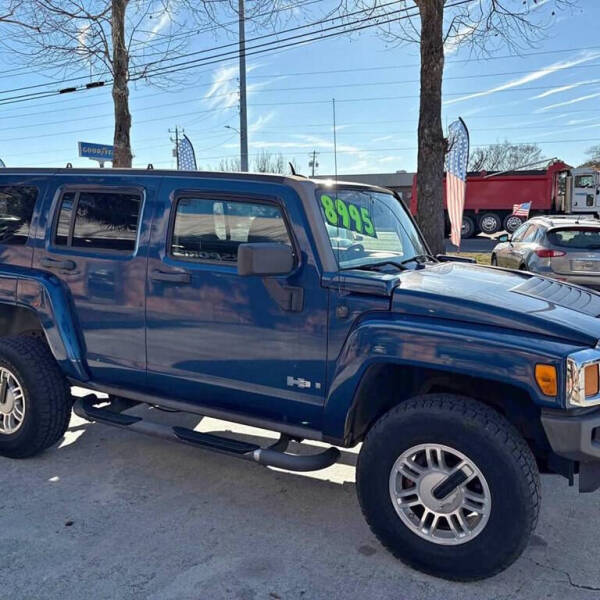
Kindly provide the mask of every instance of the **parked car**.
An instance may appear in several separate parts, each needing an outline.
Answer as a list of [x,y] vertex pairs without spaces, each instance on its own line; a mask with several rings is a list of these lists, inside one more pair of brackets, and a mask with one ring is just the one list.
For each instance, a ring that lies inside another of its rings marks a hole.
[[501,242],[492,250],[491,261],[492,265],[534,272],[574,284],[583,285],[600,290],[600,221],[590,217],[537,216],[529,220],[516,230],[514,234],[500,237]]
[[[579,480],[579,490],[587,493],[600,487],[600,318],[600,296],[532,273],[494,269],[443,256],[433,257],[409,213],[392,193],[381,188],[274,175],[91,169],[2,169],[0,176],[0,219],[9,225],[0,231],[0,455],[16,458],[32,456],[57,443],[68,427],[72,408],[84,419],[181,442],[257,464],[305,472],[332,466],[343,449],[362,443],[355,476],[360,506],[375,535],[396,556],[420,570],[462,581],[490,576],[509,566],[523,551],[536,524],[540,502],[539,469]],[[224,434],[209,434],[153,420],[155,406],[208,416],[279,432],[279,441],[263,446]],[[69,384],[108,394],[108,401],[92,393],[73,402]],[[323,441],[330,447],[295,451],[291,441]],[[103,467],[89,456],[95,472]],[[255,526],[266,526],[259,513]]]

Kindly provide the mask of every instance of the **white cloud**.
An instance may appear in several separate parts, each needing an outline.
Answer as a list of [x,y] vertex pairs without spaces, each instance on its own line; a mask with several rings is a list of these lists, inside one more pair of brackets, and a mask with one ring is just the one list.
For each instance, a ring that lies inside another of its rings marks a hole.
[[391,140],[395,138],[395,136],[393,135],[385,135],[387,136],[383,136],[375,138],[371,140],[371,143],[377,143]]
[[151,37],[155,36],[172,22],[170,11],[166,10],[165,11],[160,18],[153,27],[151,31]]
[[559,107],[573,104],[585,101],[591,99],[595,98],[600,97],[600,92],[595,93],[582,96],[566,101],[545,106],[535,111],[537,113],[543,112]]
[[250,123],[248,128],[250,133],[256,133],[261,130],[264,126],[272,120],[276,113],[272,111],[264,115],[260,115],[254,122]]
[[[204,97],[209,107],[226,109],[236,105],[239,101],[238,76],[239,71],[238,66],[218,67],[213,74],[213,81],[209,90]],[[246,88],[248,98],[257,90],[269,85],[275,81],[286,76],[281,76],[260,82],[248,84]],[[247,74],[259,67],[259,65],[251,65],[247,67]]]
[[498,92],[519,87],[530,82],[538,80],[558,71],[590,61],[600,57],[600,52],[585,52],[577,58],[567,61],[560,61],[547,66],[527,74],[521,77],[493,87],[481,92],[477,92],[444,101],[445,105],[453,104],[467,100],[491,95]]
[[549,90],[543,92],[530,98],[531,99],[538,99],[542,98],[558,93],[576,88],[582,86],[600,82],[599,78],[592,80],[586,80],[553,88]]

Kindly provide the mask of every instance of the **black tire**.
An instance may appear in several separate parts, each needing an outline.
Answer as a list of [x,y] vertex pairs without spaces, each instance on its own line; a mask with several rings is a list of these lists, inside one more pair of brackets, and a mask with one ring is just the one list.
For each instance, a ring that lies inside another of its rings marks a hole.
[[462,239],[469,239],[474,236],[476,231],[475,222],[473,218],[465,214],[463,217],[461,235]]
[[482,232],[489,235],[493,234],[501,230],[502,226],[502,220],[498,214],[491,212],[485,213],[479,218],[479,227]]
[[0,365],[12,373],[20,385],[24,393],[25,412],[21,425],[14,433],[0,433],[0,455],[15,458],[23,458],[35,455],[54,444],[61,439],[69,424],[72,405],[69,386],[45,342],[30,336],[0,338]]
[[[410,566],[435,576],[462,581],[475,580],[493,576],[506,568],[516,560],[525,548],[537,522],[540,499],[540,486],[538,469],[530,448],[512,425],[494,410],[472,399],[448,394],[432,394],[407,400],[389,411],[372,427],[365,439],[357,464],[357,493],[364,516],[375,535],[395,556]],[[463,453],[483,474],[489,488],[491,503],[489,517],[482,530],[469,541],[455,545],[445,545],[425,539],[412,531],[400,518],[392,502],[390,490],[390,474],[395,461],[405,451],[426,443],[446,445]]]
[[511,234],[515,232],[525,221],[520,217],[516,216],[512,214],[509,214],[504,217],[503,222],[503,226],[504,230]]
[[490,264],[493,266],[498,266],[497,259],[496,255],[492,254]]

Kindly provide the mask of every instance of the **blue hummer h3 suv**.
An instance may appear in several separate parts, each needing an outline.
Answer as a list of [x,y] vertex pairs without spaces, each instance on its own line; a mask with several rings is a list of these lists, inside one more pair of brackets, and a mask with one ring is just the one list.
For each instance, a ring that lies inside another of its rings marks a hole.
[[[491,576],[511,564],[523,550],[536,524],[540,501],[539,472],[554,472],[579,482],[580,491],[591,492],[600,486],[600,294],[529,273],[481,266],[443,256],[433,257],[400,200],[385,189],[291,176],[130,170],[2,169],[0,181],[0,455],[17,458],[31,456],[56,443],[67,429],[72,409],[86,419],[168,438],[269,466],[302,472],[328,467],[337,461],[340,447],[361,446],[355,477],[360,506],[373,532],[393,554],[414,567],[442,577],[465,580]],[[144,406],[180,410],[280,432],[280,439],[269,447],[145,419]],[[291,452],[290,441],[318,440],[331,446],[317,453]],[[92,393],[73,402],[71,384],[109,395],[108,402]]]

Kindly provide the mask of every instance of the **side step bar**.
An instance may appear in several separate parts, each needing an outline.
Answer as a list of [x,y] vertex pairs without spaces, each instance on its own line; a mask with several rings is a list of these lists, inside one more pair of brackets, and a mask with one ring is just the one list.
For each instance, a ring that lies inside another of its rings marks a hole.
[[337,448],[332,447],[320,453],[309,455],[288,454],[286,451],[292,438],[283,433],[276,443],[265,448],[258,445],[212,434],[199,432],[183,427],[165,425],[120,412],[136,405],[136,402],[118,404],[113,411],[111,405],[99,407],[95,405],[106,402],[91,394],[84,397],[79,397],[74,400],[73,409],[76,415],[86,420],[98,422],[186,444],[256,462],[265,466],[270,466],[293,471],[313,471],[329,467],[339,460],[340,453]]

